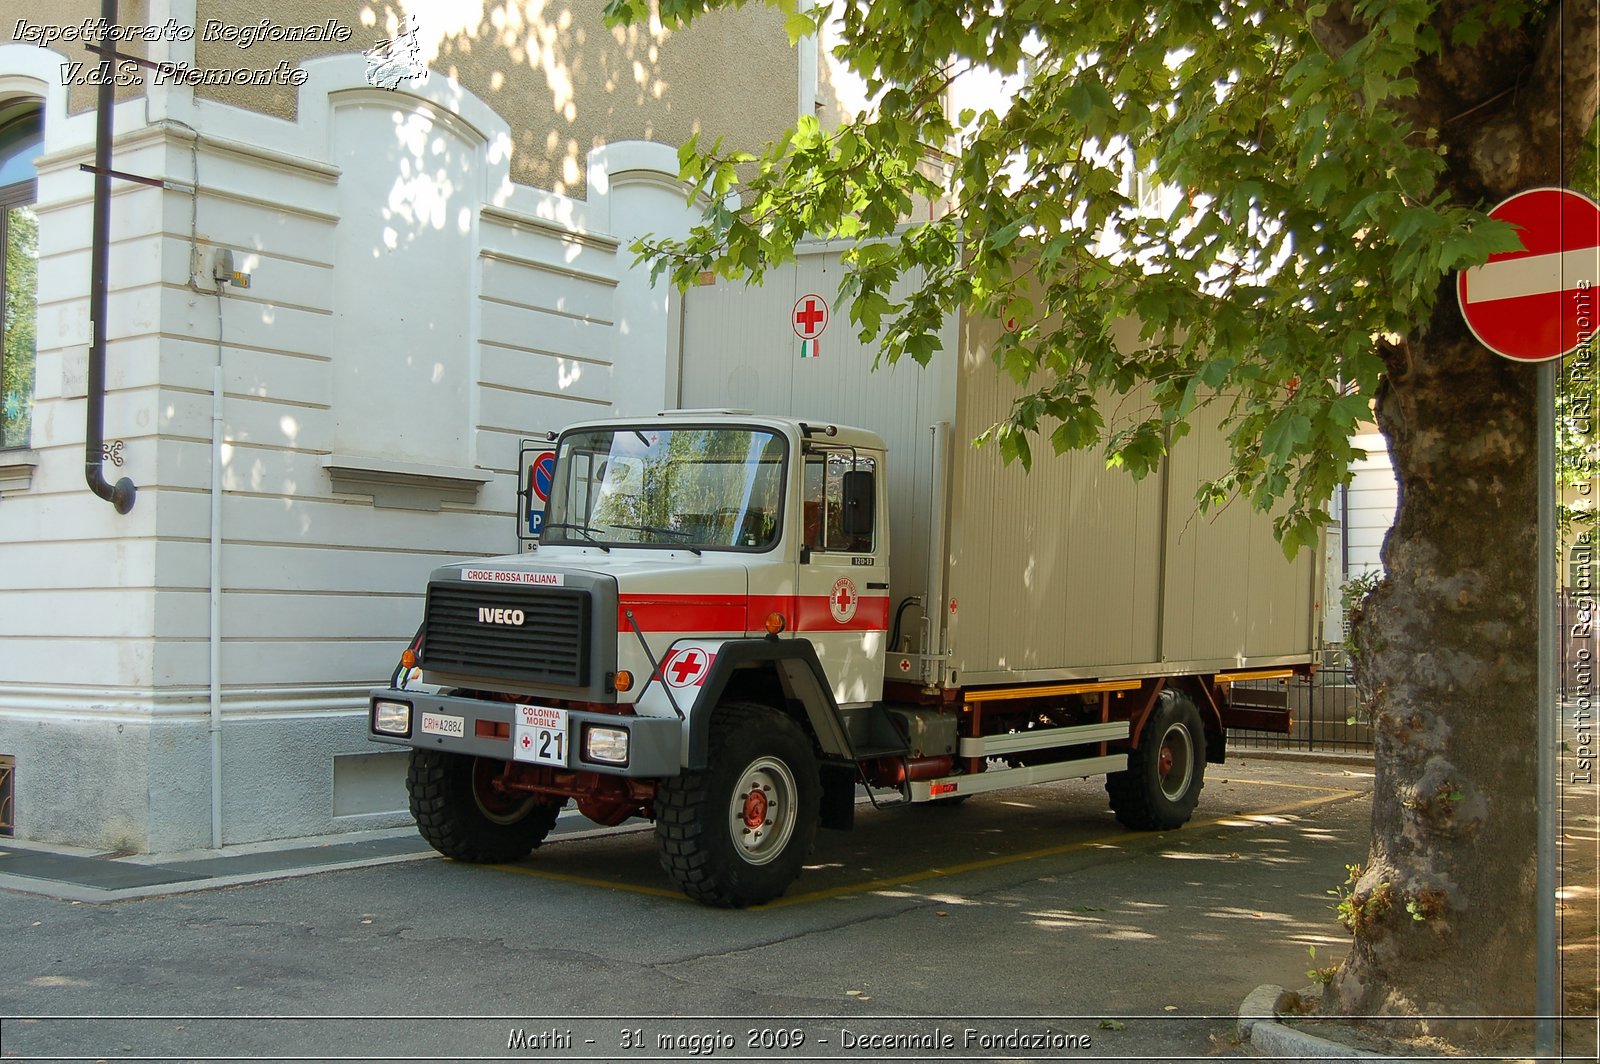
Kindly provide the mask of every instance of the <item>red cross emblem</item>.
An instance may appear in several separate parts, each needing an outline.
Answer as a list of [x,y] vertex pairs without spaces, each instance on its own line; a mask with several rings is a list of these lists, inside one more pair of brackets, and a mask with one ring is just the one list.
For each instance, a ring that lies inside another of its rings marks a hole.
[[526,750],[532,746],[532,738],[527,734],[522,734],[520,741],[520,745]]
[[854,616],[859,601],[856,588],[850,579],[842,577],[835,582],[829,597],[830,610],[835,620],[841,624],[846,623]]
[[812,339],[820,335],[826,327],[829,316],[829,311],[826,301],[813,293],[800,297],[794,308],[794,330],[801,339]]
[[672,687],[679,688],[703,684],[713,657],[703,649],[696,647],[689,647],[675,652],[663,663],[662,670],[667,683]]

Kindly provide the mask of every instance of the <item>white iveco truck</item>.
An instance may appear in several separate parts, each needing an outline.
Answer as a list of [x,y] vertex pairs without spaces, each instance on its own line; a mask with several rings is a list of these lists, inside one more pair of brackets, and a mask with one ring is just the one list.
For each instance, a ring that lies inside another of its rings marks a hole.
[[870,371],[871,355],[843,336],[817,357],[799,358],[794,333],[775,341],[770,321],[784,322],[796,292],[825,291],[838,259],[824,250],[790,268],[794,286],[696,288],[687,294],[678,395],[720,406],[572,425],[559,435],[539,542],[525,553],[442,567],[431,574],[422,627],[390,685],[371,694],[371,739],[411,747],[410,804],[422,835],[445,856],[478,863],[520,860],[544,839],[567,801],[599,825],[652,818],[663,869],[696,900],[737,907],[777,898],[800,872],[818,827],[849,828],[863,785],[884,803],[950,801],[1002,788],[1102,775],[1117,819],[1134,828],[1173,829],[1191,818],[1207,764],[1223,761],[1227,728],[1289,729],[1285,698],[1236,686],[1311,670],[1320,608],[1316,551],[1286,562],[1264,516],[1239,503],[1214,520],[1194,517],[1194,488],[1224,460],[1220,431],[1207,423],[1174,446],[1160,474],[1135,482],[1090,453],[1041,460],[1028,475],[968,441],[1003,414],[1011,396],[987,355],[999,327],[980,321],[951,322],[943,354],[930,365]]

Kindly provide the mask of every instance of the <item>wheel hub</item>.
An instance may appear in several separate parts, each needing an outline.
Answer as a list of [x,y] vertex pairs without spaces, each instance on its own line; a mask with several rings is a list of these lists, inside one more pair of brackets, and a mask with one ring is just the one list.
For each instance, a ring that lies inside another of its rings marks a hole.
[[783,853],[794,831],[798,812],[796,783],[792,771],[782,760],[768,755],[753,761],[740,776],[731,796],[728,827],[737,852],[744,861],[753,865],[764,865],[774,860]]
[[1161,792],[1169,801],[1180,801],[1189,787],[1194,769],[1194,752],[1189,733],[1181,724],[1174,724],[1164,734],[1157,754],[1156,767]]
[[767,796],[759,787],[753,787],[745,797],[743,818],[746,826],[753,830],[758,829],[766,823],[769,803]]

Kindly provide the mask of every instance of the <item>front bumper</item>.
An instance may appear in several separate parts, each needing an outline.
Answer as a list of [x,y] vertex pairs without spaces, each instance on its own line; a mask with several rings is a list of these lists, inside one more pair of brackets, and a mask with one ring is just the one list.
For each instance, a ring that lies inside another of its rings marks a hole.
[[[374,742],[511,761],[516,759],[512,737],[516,732],[518,704],[380,687],[369,692],[369,738]],[[683,724],[675,719],[567,710],[563,764],[552,766],[561,771],[585,771],[636,778],[676,777],[682,770]],[[625,765],[585,757],[584,729],[592,727],[628,732],[628,759]],[[402,735],[378,731],[374,720],[379,702],[409,704],[410,734]],[[423,715],[437,718],[435,730],[423,730]]]

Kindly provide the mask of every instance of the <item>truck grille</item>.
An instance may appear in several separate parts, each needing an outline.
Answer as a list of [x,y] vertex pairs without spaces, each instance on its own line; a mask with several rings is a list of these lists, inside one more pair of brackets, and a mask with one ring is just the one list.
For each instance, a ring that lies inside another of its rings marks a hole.
[[[429,671],[461,675],[498,677],[532,683],[580,687],[589,683],[590,597],[586,590],[485,585],[466,582],[441,582],[429,584],[421,664]],[[505,613],[497,614],[500,620],[480,620],[482,610],[520,613],[521,624],[508,622]]]

